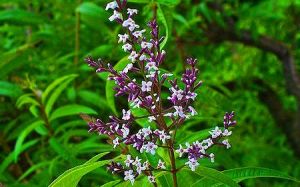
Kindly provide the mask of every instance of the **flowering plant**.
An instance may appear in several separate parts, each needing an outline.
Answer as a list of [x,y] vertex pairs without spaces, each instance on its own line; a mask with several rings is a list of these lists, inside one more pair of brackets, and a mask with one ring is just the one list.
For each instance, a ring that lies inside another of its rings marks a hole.
[[[176,173],[186,165],[193,171],[198,167],[200,159],[209,158],[213,163],[215,155],[209,149],[214,146],[222,146],[228,149],[230,146],[229,142],[226,138],[233,133],[228,129],[235,125],[236,121],[233,120],[234,112],[226,113],[224,117],[224,128],[215,127],[215,129],[209,132],[210,136],[203,140],[192,142],[186,142],[184,146],[176,143],[176,131],[184,124],[185,120],[198,114],[192,105],[197,96],[196,90],[201,87],[202,81],[197,80],[199,71],[196,67],[197,60],[192,58],[186,60],[188,67],[182,75],[180,82],[171,73],[163,73],[159,66],[165,61],[166,52],[161,49],[161,44],[164,38],[159,36],[159,29],[155,13],[154,17],[148,24],[150,32],[150,38],[146,37],[147,30],[142,28],[134,21],[134,17],[138,14],[138,10],[134,9],[126,8],[126,1],[117,0],[107,4],[106,10],[113,10],[113,15],[109,17],[109,21],[114,21],[122,25],[126,32],[119,35],[118,43],[123,43],[122,49],[130,54],[127,59],[130,61],[122,71],[115,70],[112,65],[101,60],[95,60],[91,57],[85,58],[88,65],[96,69],[97,73],[107,72],[110,74],[108,79],[115,82],[115,86],[116,96],[126,96],[131,108],[122,110],[122,117],[110,116],[110,122],[103,122],[100,118],[89,122],[89,132],[94,132],[107,135],[112,139],[113,148],[117,148],[123,146],[131,146],[140,153],[146,153],[151,155],[155,155],[159,149],[165,149],[169,152],[170,165],[170,169],[163,160],[159,159],[157,165],[153,165],[147,160],[142,161],[141,157],[127,154],[124,163],[112,161],[108,168],[113,173],[124,175],[124,180],[128,180],[133,184],[136,178],[140,175],[146,175],[151,183],[157,185],[155,174],[156,171],[167,171],[172,173],[174,186],[177,186],[177,178]],[[143,128],[137,130],[134,126],[136,120],[144,118],[148,119],[149,124],[144,124]],[[139,116],[135,116],[130,109],[143,109],[147,111],[147,115]],[[180,166],[176,166],[176,157],[187,157],[185,165]],[[162,93],[165,82],[169,82],[169,97],[164,97]]]

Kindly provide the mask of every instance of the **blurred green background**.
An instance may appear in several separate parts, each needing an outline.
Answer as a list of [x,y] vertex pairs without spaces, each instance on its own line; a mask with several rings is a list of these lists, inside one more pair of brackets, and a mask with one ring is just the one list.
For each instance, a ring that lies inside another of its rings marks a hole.
[[[117,34],[122,32],[120,26],[107,20],[110,14],[103,9],[109,1],[99,0],[90,1],[78,0],[0,0],[0,184],[7,186],[47,186],[64,171],[82,163],[98,153],[106,151],[112,151],[108,158],[118,154],[106,141],[106,137],[88,133],[87,125],[78,115],[82,112],[105,119],[126,106],[126,99],[114,97],[110,85],[106,83],[105,76],[99,76],[85,64],[83,59],[89,55],[115,64],[126,55],[117,43]],[[216,150],[216,164],[203,163],[219,170],[248,166],[257,166],[275,169],[300,179],[300,81],[298,77],[300,70],[300,0],[158,0],[161,10],[159,21],[161,28],[161,34],[166,36],[167,42],[164,48],[167,52],[167,60],[162,67],[180,76],[183,70],[185,57],[194,57],[199,59],[200,78],[204,83],[194,106],[200,115],[189,120],[180,132],[182,136],[191,136],[197,131],[222,125],[222,116],[227,111],[235,111],[238,124],[231,139],[232,150]],[[80,181],[80,186],[98,186],[116,178],[101,167],[86,176]],[[139,9],[137,21],[144,28],[152,15],[152,3],[145,0],[132,0],[128,6]],[[297,184],[277,179],[253,179],[242,182],[242,186],[297,186]]]

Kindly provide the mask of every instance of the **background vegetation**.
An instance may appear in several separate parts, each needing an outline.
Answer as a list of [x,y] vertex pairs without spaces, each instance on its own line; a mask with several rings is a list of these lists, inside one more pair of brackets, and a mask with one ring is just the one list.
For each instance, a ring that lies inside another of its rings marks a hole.
[[[113,150],[104,137],[88,133],[86,123],[77,115],[81,112],[104,118],[125,107],[126,101],[114,98],[110,83],[106,83],[105,76],[98,76],[82,60],[88,55],[98,57],[115,64],[126,55],[117,43],[117,36],[121,28],[115,24],[111,24],[108,20],[109,13],[104,10],[107,1],[101,0],[88,1],[78,0],[14,0],[0,2],[0,152],[0,182],[6,186],[47,186],[64,171],[83,163],[99,153],[109,151],[108,159],[119,154],[118,150]],[[298,75],[300,68],[299,58],[300,54],[300,1],[293,0],[157,0],[161,8],[159,20],[163,34],[168,38],[165,48],[167,52],[167,63],[163,64],[164,68],[176,74],[182,74],[184,58],[192,56],[198,58],[201,77],[204,83],[196,104],[196,108],[199,114],[196,118],[191,119],[180,132],[182,138],[197,136],[197,131],[221,125],[224,112],[234,110],[237,115],[238,125],[231,140],[232,144],[230,151],[218,150],[215,164],[201,163],[219,170],[248,166],[266,167],[278,170],[300,179],[300,83]],[[82,178],[79,186],[96,186],[117,179],[107,172],[105,168],[100,168]],[[139,25],[145,26],[151,16],[152,3],[145,0],[131,0],[131,6],[140,9]],[[251,179],[241,183],[245,186],[296,186],[296,183],[275,179]]]

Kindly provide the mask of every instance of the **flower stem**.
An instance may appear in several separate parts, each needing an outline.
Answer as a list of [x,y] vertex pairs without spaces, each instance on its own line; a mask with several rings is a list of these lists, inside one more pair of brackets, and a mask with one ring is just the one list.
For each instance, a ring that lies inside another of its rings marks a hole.
[[173,141],[171,139],[168,143],[170,148],[169,149],[169,154],[171,165],[171,172],[172,174],[174,187],[177,187],[178,186],[177,182],[177,178],[176,174],[177,172],[175,160],[174,151]]

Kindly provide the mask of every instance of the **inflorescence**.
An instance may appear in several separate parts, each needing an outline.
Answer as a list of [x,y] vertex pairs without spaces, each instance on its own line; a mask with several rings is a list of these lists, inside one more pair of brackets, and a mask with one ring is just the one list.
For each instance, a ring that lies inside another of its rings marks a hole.
[[[228,150],[231,146],[226,138],[233,133],[228,128],[234,126],[237,122],[233,120],[234,112],[226,113],[224,117],[224,128],[215,127],[215,129],[209,132],[210,136],[206,139],[190,143],[186,142],[184,146],[176,144],[175,138],[177,129],[183,124],[185,120],[198,114],[191,104],[197,97],[196,90],[202,85],[202,81],[197,81],[197,77],[199,72],[196,67],[197,59],[189,58],[185,61],[189,67],[184,72],[181,79],[181,83],[169,73],[162,73],[159,67],[163,62],[167,53],[159,48],[164,38],[159,36],[159,28],[155,16],[148,24],[150,32],[150,39],[145,38],[146,29],[141,29],[139,25],[135,23],[134,18],[139,12],[135,9],[126,8],[126,1],[117,0],[107,4],[106,10],[112,10],[113,14],[108,20],[118,22],[127,32],[123,34],[118,34],[119,39],[118,42],[123,44],[122,49],[129,53],[128,60],[130,61],[122,71],[116,71],[111,64],[107,64],[100,60],[95,60],[91,57],[85,58],[88,65],[96,69],[97,73],[106,72],[110,73],[108,79],[114,81],[116,85],[114,89],[116,92],[116,96],[127,96],[131,108],[135,108],[146,109],[149,114],[145,116],[134,116],[130,110],[123,109],[121,118],[114,116],[110,116],[110,121],[106,123],[99,119],[89,122],[89,132],[97,132],[100,134],[105,134],[112,138],[112,142],[114,149],[122,144],[130,145],[141,153],[146,152],[155,156],[157,149],[162,148],[168,149],[171,154],[177,153],[179,157],[185,156],[189,160],[185,163],[193,172],[197,168],[199,159],[208,158],[214,163],[215,154],[208,151],[213,145],[225,146]],[[124,175],[124,180],[128,180],[133,184],[135,180],[139,175],[143,174],[147,175],[148,179],[151,183],[156,183],[153,171],[166,170],[166,165],[161,159],[155,167],[147,161],[142,162],[139,157],[133,158],[128,154],[123,164],[114,162],[111,163],[108,168],[112,173],[118,173]],[[136,133],[131,129],[136,119],[148,118],[149,124],[155,122],[156,128],[151,129],[150,125],[140,129]],[[162,88],[166,80],[170,86],[169,90],[171,94],[166,98],[162,98]],[[167,107],[162,106],[166,99],[169,101]],[[177,170],[173,162],[171,173]],[[165,123],[167,118],[172,122],[169,124]]]

